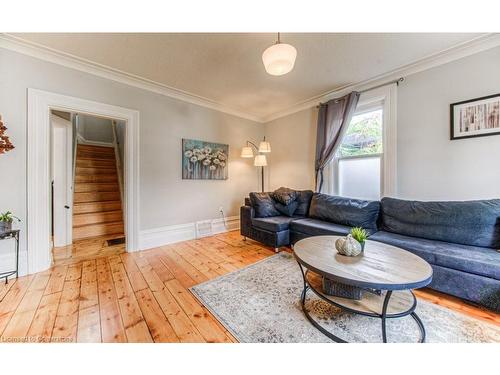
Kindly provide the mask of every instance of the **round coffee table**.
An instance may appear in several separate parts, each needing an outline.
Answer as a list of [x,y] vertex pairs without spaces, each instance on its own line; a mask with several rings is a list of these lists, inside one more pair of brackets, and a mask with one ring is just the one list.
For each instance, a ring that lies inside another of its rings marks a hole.
[[[417,300],[411,289],[424,287],[432,281],[432,268],[425,260],[409,252],[397,247],[374,241],[366,241],[364,252],[356,257],[350,257],[338,254],[335,248],[335,242],[340,236],[315,236],[298,241],[293,248],[294,254],[302,273],[304,285],[301,297],[302,308],[306,317],[317,329],[336,342],[347,342],[334,335],[319,324],[310,314],[305,306],[306,296],[309,289],[327,303],[353,313],[381,319],[382,323],[382,335],[383,343],[387,342],[386,319],[393,318],[399,318],[409,315],[414,319],[420,329],[421,335],[419,342],[425,342],[425,329],[422,322],[415,312]],[[358,300],[328,295],[314,284],[314,273],[331,282],[338,283],[349,288],[360,288],[363,292],[363,296]]]

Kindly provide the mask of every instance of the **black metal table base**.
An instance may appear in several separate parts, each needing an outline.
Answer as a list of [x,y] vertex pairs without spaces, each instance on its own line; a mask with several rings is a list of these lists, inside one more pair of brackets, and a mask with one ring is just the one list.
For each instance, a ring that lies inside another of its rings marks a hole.
[[304,314],[311,324],[330,339],[339,343],[345,343],[348,342],[330,332],[318,323],[310,314],[305,305],[308,290],[311,290],[324,301],[329,304],[342,309],[351,313],[377,318],[381,319],[382,327],[381,326],[383,343],[387,343],[387,334],[386,323],[387,319],[398,318],[410,315],[417,324],[421,335],[419,343],[425,342],[426,333],[423,323],[415,312],[417,301],[415,296],[412,291],[409,292],[413,295],[414,302],[409,310],[396,314],[388,314],[387,311],[392,292],[393,291],[387,291],[383,304],[382,311],[380,314],[376,313],[370,313],[363,311],[352,309],[335,302],[327,298],[320,292],[310,285],[307,279],[308,270],[304,271],[302,264],[298,263],[302,274],[304,287],[301,296],[301,304]]
[[0,273],[0,279],[5,278],[5,284],[9,283],[8,282],[8,277],[15,275],[18,279],[19,267],[19,230],[11,230],[9,231],[0,233],[0,239],[8,239],[10,238],[14,239],[16,244],[15,249],[15,266],[16,266],[15,270]]

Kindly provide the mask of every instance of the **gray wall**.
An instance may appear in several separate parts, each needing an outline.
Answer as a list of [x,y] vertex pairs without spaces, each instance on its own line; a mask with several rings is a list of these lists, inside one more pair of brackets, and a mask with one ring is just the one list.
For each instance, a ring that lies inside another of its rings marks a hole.
[[79,134],[83,136],[87,141],[96,141],[109,143],[113,143],[113,134],[111,120],[87,115],[79,114],[78,117],[78,130]]
[[[406,77],[405,82],[398,87],[397,102],[397,155],[398,171],[397,185],[399,197],[410,199],[446,200],[475,199],[500,197],[500,135],[449,141],[449,104],[460,101],[493,94],[500,92],[500,47],[477,54]],[[312,108],[266,123],[266,137],[272,142],[270,189],[281,186],[314,187],[314,159],[317,110]]]
[[[22,218],[23,240],[23,250],[25,246],[26,200],[27,88],[35,88],[133,109],[140,110],[140,222],[142,230],[206,219],[219,218],[219,207],[223,206],[227,215],[238,215],[241,203],[250,190],[256,190],[259,186],[257,170],[249,160],[239,158],[240,149],[247,139],[257,141],[264,136],[264,125],[170,98],[6,50],[0,48],[0,109],[9,134],[16,148],[12,151],[0,156],[0,169],[3,181],[0,185],[0,211],[10,210]],[[229,144],[229,179],[225,181],[209,181],[181,180],[181,138],[192,138]]]
[[273,190],[283,186],[299,189],[313,189],[314,185],[314,165],[315,153],[316,133],[317,111],[313,109],[308,109],[273,121],[266,124],[266,137],[271,143],[272,147],[272,151],[269,155],[268,179],[269,183],[267,188]]

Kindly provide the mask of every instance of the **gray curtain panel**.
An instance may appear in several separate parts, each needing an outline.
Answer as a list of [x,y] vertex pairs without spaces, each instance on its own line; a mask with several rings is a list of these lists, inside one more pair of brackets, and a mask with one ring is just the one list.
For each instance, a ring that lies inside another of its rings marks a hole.
[[316,156],[315,164],[316,186],[318,192],[321,192],[323,184],[323,169],[334,157],[355,111],[359,99],[360,93],[356,92],[353,92],[343,97],[331,100],[325,103],[320,104],[317,127]]

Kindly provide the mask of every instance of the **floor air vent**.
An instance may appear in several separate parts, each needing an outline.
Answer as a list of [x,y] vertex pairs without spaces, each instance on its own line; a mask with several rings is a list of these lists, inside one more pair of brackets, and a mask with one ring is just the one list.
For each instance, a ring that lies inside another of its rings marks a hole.
[[204,221],[200,221],[196,222],[196,238],[200,238],[210,236],[213,234],[212,224],[212,220],[206,220]]

